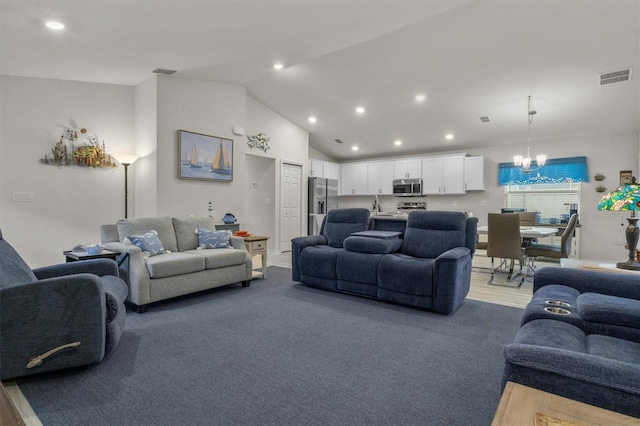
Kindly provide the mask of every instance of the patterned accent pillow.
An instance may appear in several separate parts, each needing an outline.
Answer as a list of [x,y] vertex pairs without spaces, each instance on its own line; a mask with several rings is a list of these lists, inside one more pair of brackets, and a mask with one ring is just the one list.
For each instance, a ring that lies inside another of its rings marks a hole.
[[165,253],[166,252],[161,241],[158,236],[158,234],[154,229],[142,235],[133,235],[126,238],[124,242],[132,244],[140,248],[144,252],[148,252],[150,256],[153,256]]
[[204,229],[196,229],[196,233],[198,236],[198,249],[230,248],[229,240],[231,233],[229,230],[215,231]]

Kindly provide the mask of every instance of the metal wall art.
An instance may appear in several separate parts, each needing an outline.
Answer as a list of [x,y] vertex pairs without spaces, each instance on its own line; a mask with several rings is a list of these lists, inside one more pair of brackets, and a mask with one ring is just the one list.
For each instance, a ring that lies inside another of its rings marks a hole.
[[51,154],[46,154],[40,160],[40,164],[62,166],[80,166],[96,168],[112,168],[117,167],[117,163],[106,151],[104,140],[101,145],[97,138],[92,136],[88,136],[86,128],[81,128],[78,136],[78,131],[69,129],[62,134],[59,140],[51,150]]
[[248,140],[247,144],[251,149],[256,148],[260,149],[266,153],[270,147],[268,143],[270,139],[267,135],[263,133],[259,133],[258,135],[252,136],[247,136]]

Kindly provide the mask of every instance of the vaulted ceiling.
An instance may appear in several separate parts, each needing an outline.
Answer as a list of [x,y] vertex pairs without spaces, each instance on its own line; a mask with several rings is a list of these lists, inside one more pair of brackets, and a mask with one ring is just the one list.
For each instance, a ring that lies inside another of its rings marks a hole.
[[[134,86],[150,78],[155,68],[178,70],[171,78],[194,78],[243,84],[250,95],[309,132],[311,147],[337,160],[345,160],[479,148],[484,146],[515,145],[509,150],[522,151],[527,135],[527,98],[530,94],[536,111],[532,136],[542,139],[639,132],[640,124],[640,93],[637,76],[640,54],[640,0],[151,0],[0,0],[0,73],[10,75],[129,85]],[[633,67],[630,81],[600,85],[598,74]],[[62,21],[66,29],[54,33],[43,25],[48,20]],[[427,96],[423,102],[414,99],[419,93]],[[366,108],[364,114],[354,111],[359,106]],[[279,71],[272,67],[278,62],[284,65]],[[489,117],[490,122],[482,123],[479,117]]]

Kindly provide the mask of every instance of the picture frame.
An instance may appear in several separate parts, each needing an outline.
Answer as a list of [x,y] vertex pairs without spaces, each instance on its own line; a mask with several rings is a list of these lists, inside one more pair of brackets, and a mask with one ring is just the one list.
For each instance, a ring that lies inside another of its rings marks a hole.
[[179,179],[231,182],[233,179],[233,140],[231,139],[183,130],[178,130],[178,153],[177,170]]
[[633,174],[631,170],[622,170],[624,171],[620,171],[620,186],[624,186],[626,184],[631,183],[631,180],[633,176]]

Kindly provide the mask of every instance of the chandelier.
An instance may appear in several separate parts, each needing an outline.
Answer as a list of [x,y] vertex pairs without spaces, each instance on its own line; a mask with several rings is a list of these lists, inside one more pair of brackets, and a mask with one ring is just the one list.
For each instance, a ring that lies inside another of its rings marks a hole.
[[522,170],[525,174],[529,174],[532,171],[537,170],[541,168],[545,165],[547,159],[546,155],[536,155],[536,166],[532,168],[532,161],[530,153],[531,132],[531,128],[534,115],[538,112],[531,108],[531,96],[528,96],[527,110],[528,114],[528,124],[527,147],[527,152],[526,157],[519,155],[514,156],[513,159],[514,165]]

